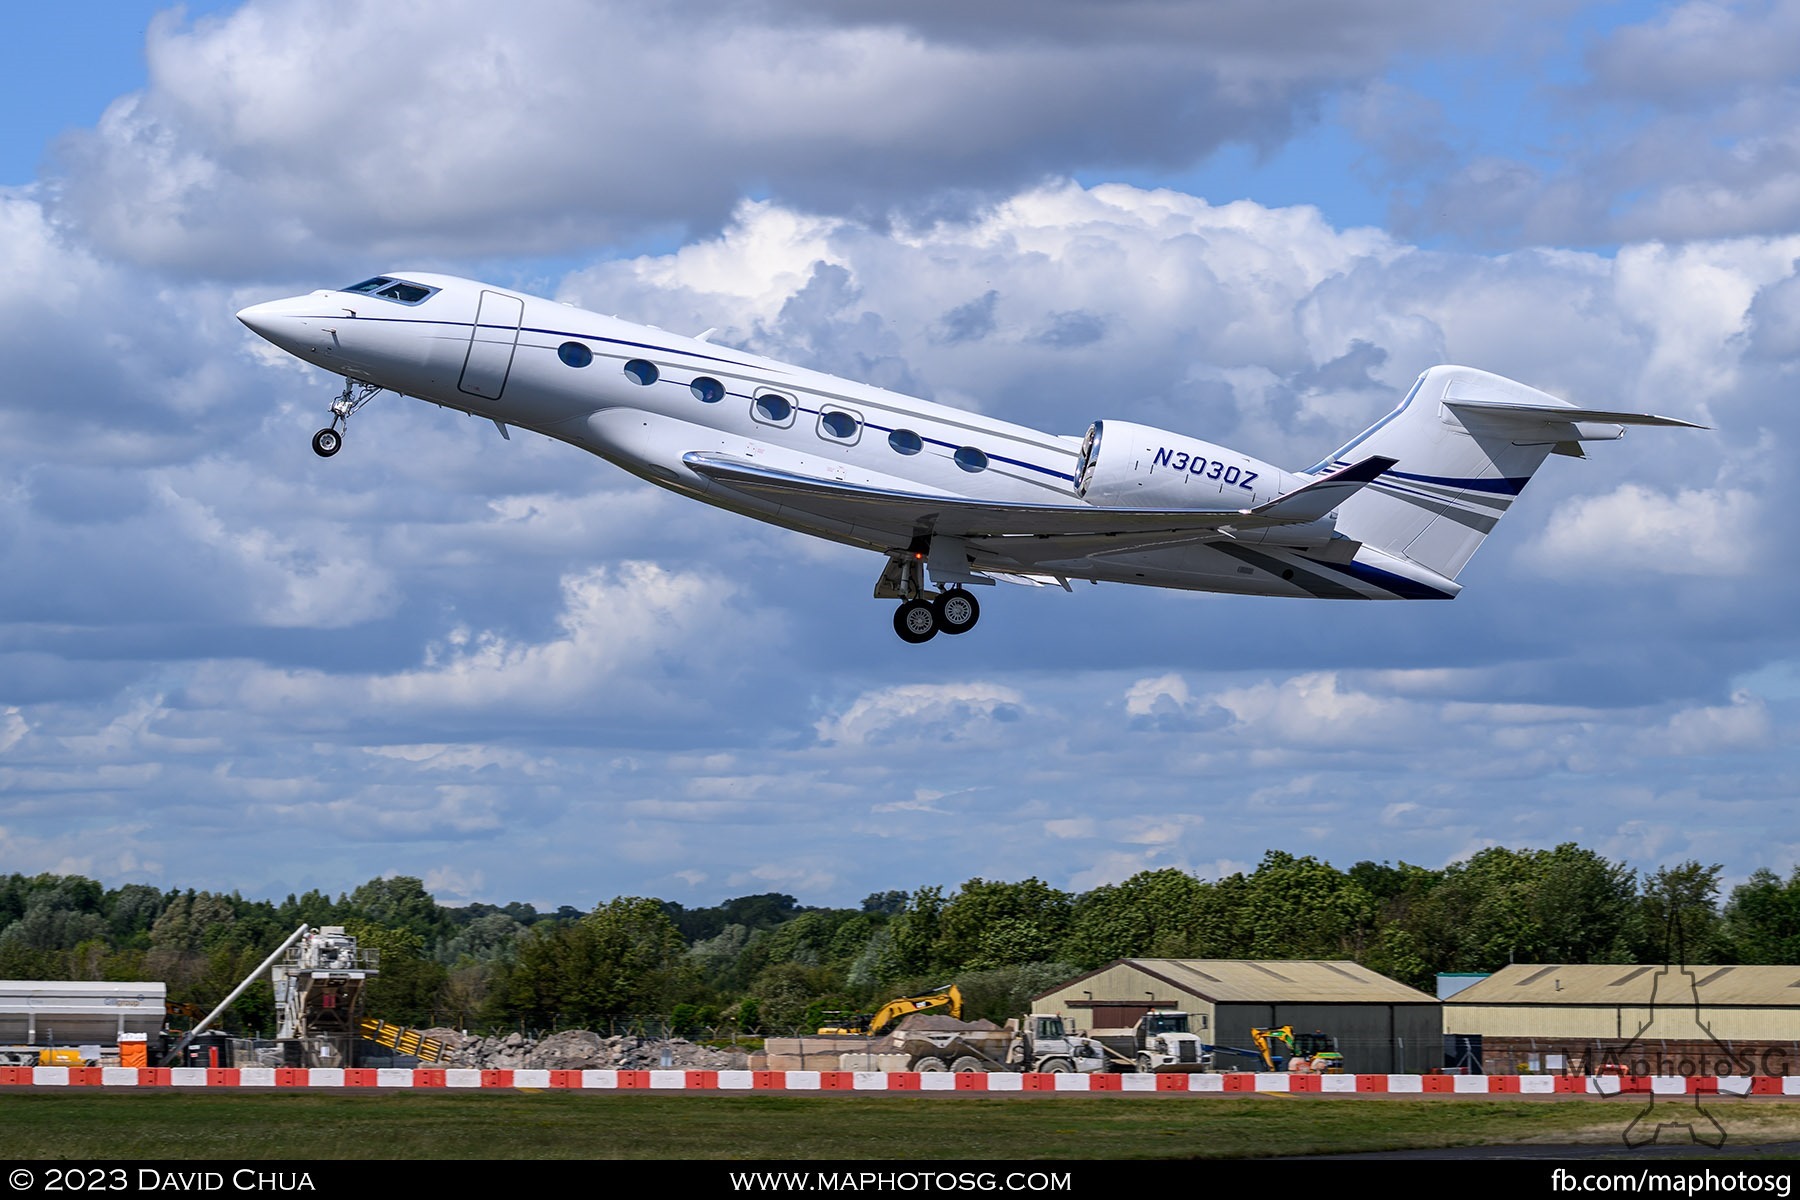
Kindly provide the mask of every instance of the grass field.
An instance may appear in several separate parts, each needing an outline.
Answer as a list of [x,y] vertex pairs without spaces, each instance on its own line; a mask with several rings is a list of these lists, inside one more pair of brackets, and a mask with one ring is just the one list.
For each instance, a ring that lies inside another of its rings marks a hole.
[[[60,1091],[0,1094],[1,1156],[17,1160],[187,1160],[473,1159],[1032,1160],[1218,1158],[1334,1153],[1483,1144],[1615,1144],[1642,1103],[1631,1099],[1329,1098],[1269,1094],[1238,1097],[908,1096],[682,1095],[594,1093],[92,1093]],[[1735,1144],[1800,1140],[1800,1104],[1723,1098],[1708,1104]],[[1667,1105],[1660,1119],[1680,1119],[1680,1105]]]

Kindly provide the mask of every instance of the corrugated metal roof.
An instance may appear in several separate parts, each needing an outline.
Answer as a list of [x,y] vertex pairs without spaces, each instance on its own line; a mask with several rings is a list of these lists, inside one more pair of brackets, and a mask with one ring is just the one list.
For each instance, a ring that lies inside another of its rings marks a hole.
[[1216,1003],[1437,1003],[1435,998],[1353,962],[1318,960],[1189,960],[1132,958],[1110,964],[1101,971],[1125,966],[1144,972],[1194,996]]
[[1657,964],[1585,965],[1513,964],[1445,999],[1451,1005],[1537,1004],[1542,1005],[1649,1005],[1654,997],[1657,1003],[1691,1003],[1696,996],[1701,1004],[1800,1007],[1800,966],[1723,966],[1665,967]]

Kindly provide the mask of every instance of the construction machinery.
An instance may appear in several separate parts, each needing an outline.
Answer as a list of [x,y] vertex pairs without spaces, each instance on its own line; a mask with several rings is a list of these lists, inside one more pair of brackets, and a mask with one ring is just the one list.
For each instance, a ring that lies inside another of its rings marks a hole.
[[67,1047],[0,1046],[0,1067],[47,1066],[62,1066],[77,1067],[98,1065],[99,1060],[85,1057],[81,1050]]
[[1105,1048],[1109,1060],[1117,1070],[1149,1073],[1198,1073],[1210,1071],[1213,1061],[1213,1049],[1190,1030],[1190,1013],[1169,1010],[1152,1010],[1144,1013],[1130,1029],[1094,1029],[1091,1036]]
[[903,1017],[916,1013],[945,1009],[951,1018],[961,1019],[963,1000],[959,989],[952,984],[923,995],[897,998],[888,1002],[872,1014],[861,1014],[845,1025],[818,1029],[819,1035],[879,1036]]
[[449,1058],[445,1046],[439,1040],[428,1037],[416,1030],[386,1022],[376,1018],[363,1017],[357,1027],[362,1038],[373,1043],[419,1059],[423,1063],[438,1063]]
[[921,1072],[993,1073],[1032,1072],[1055,1074],[1100,1072],[1109,1066],[1105,1048],[1093,1039],[1074,1034],[1066,1029],[1060,1015],[1030,1015],[1009,1021],[1003,1031],[922,1031],[909,1035],[901,1050],[909,1056],[906,1069]]
[[[1321,1032],[1296,1034],[1291,1025],[1267,1028],[1251,1028],[1250,1033],[1265,1064],[1271,1072],[1286,1069],[1296,1073],[1343,1074],[1342,1054],[1338,1052],[1335,1039]],[[1274,1050],[1277,1045],[1284,1046],[1288,1052],[1285,1058],[1279,1057]]]

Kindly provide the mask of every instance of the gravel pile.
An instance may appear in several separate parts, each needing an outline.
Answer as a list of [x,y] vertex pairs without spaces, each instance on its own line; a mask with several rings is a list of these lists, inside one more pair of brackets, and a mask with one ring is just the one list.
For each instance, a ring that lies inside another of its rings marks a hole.
[[665,1040],[625,1036],[604,1037],[589,1031],[563,1031],[537,1040],[516,1032],[500,1037],[467,1037],[454,1030],[435,1029],[421,1032],[444,1043],[449,1055],[440,1066],[488,1069],[662,1069],[664,1049],[668,1049],[670,1069],[728,1070],[744,1068],[748,1059],[742,1051],[720,1050],[678,1038]]

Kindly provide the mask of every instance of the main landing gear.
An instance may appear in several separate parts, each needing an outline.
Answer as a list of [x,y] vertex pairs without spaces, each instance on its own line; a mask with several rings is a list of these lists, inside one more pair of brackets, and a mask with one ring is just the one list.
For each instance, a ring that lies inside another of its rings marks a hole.
[[894,625],[897,634],[905,641],[916,644],[926,642],[940,632],[951,635],[961,634],[973,628],[979,619],[980,607],[973,594],[959,586],[941,592],[930,600],[920,597],[904,601],[895,612]]
[[344,389],[330,407],[333,417],[331,426],[320,430],[312,437],[312,448],[319,457],[332,457],[342,448],[343,432],[350,415],[364,405],[383,389],[376,385],[346,378]]
[[905,641],[915,644],[926,642],[939,633],[957,635],[972,629],[979,619],[980,607],[974,596],[961,586],[952,586],[928,597],[924,585],[924,553],[892,554],[875,586],[875,598],[898,598],[902,601],[894,615],[894,630]]

